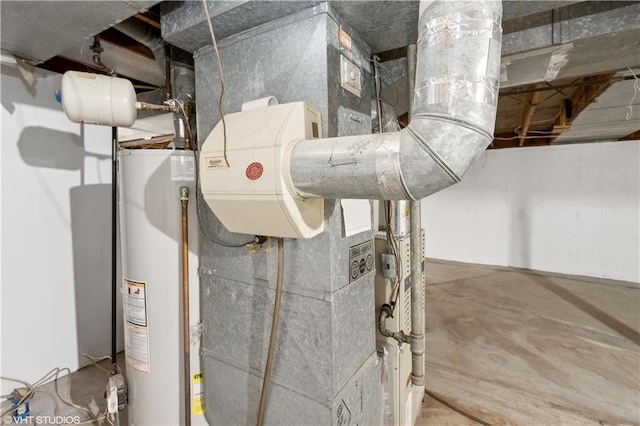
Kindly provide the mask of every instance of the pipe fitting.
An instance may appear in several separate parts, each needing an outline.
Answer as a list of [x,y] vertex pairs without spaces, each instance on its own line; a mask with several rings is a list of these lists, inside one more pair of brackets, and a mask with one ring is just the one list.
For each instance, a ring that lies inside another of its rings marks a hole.
[[180,199],[183,203],[186,202],[188,202],[189,198],[189,194],[190,192],[189,187],[185,186],[181,186],[179,189]]
[[491,141],[495,122],[500,74],[501,42],[501,2],[488,0],[422,2],[418,40],[414,103],[409,126],[400,132],[302,141],[297,143],[291,154],[291,179],[298,195],[304,198],[351,198],[397,200],[407,199],[416,201],[458,182]]

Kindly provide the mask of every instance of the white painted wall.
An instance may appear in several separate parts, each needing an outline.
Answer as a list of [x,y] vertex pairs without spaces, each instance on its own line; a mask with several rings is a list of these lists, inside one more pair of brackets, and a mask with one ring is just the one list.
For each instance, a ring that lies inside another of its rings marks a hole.
[[[61,75],[37,69],[35,87],[28,87],[14,66],[2,63],[1,78],[2,120],[0,210],[2,245],[1,258],[1,375],[33,381],[55,367],[69,367],[72,371],[87,363],[80,354],[85,351],[98,355],[110,353],[110,256],[111,128],[75,124],[67,120],[53,93],[60,88]],[[2,393],[12,386],[3,382]]]
[[487,151],[470,170],[462,182],[423,200],[423,225],[426,229],[428,257],[466,262],[520,267],[553,272],[640,282],[640,141],[626,141],[496,150]]

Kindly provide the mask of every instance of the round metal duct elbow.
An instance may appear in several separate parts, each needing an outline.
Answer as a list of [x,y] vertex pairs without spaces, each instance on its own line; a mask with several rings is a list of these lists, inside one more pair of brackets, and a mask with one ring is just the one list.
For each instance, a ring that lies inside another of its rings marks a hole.
[[502,35],[501,24],[502,4],[498,1],[443,1],[421,2],[417,48],[417,58],[413,113],[409,127],[399,132],[327,139],[301,141],[294,148],[291,158],[291,180],[301,197],[385,199],[390,200],[405,199],[418,200],[460,181],[465,173],[492,140],[498,97]]
[[134,18],[130,18],[112,26],[117,30],[145,46],[155,53],[156,50],[164,49],[164,42],[161,37],[160,31]]

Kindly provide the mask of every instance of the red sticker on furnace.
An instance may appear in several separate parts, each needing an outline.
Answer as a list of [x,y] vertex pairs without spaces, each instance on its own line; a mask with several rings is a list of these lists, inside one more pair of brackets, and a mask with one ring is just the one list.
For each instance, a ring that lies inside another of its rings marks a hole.
[[246,175],[248,179],[252,180],[256,180],[260,178],[262,176],[264,169],[262,164],[258,162],[254,162],[250,164],[249,165],[246,170]]

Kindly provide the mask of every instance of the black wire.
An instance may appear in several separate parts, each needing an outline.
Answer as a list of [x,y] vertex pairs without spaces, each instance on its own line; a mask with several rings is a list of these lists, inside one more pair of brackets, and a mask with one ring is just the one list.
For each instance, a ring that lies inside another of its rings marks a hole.
[[466,417],[475,422],[484,426],[493,426],[492,424],[485,421],[464,410],[425,388],[425,394],[442,404],[449,408]]
[[116,373],[116,353],[117,349],[116,345],[117,339],[117,312],[116,314],[118,280],[116,276],[117,270],[117,160],[116,153],[117,151],[118,137],[117,127],[112,127],[112,221],[111,225],[112,229],[111,248],[111,278],[112,282],[111,301],[111,350],[112,372]]
[[390,298],[390,304],[392,311],[392,316],[393,314],[399,297],[402,278],[402,263],[400,257],[400,249],[398,243],[391,226],[391,201],[384,201],[385,205],[386,225],[387,247],[387,251],[394,255],[396,266],[396,277],[394,281]]

